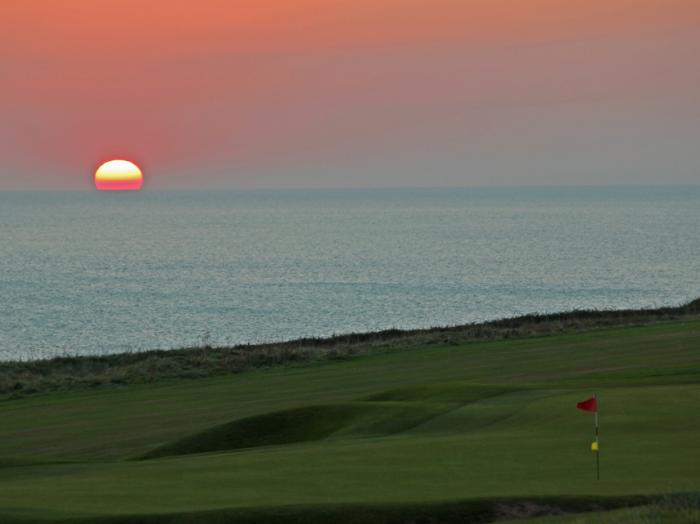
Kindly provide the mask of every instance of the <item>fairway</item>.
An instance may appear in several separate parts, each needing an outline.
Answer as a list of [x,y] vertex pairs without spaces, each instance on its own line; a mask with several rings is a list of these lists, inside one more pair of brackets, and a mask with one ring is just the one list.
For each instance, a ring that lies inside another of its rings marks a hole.
[[[496,498],[538,498],[651,495],[700,491],[700,320],[686,320],[550,336],[458,345],[438,344],[289,367],[258,369],[235,375],[56,393],[0,402],[0,522],[56,521],[72,517],[84,522],[111,516],[122,522],[313,522],[332,517],[335,522],[362,522],[362,512],[473,503]],[[595,458],[589,448],[593,435],[593,415],[575,409],[575,403],[597,393],[600,399],[601,481],[595,481]]]

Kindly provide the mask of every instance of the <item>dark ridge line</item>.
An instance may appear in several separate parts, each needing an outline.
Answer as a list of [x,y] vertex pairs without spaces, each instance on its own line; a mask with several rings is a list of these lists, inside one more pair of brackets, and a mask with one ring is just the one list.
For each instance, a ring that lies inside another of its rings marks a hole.
[[409,338],[420,335],[461,333],[480,328],[505,328],[510,329],[553,322],[559,322],[589,320],[599,320],[622,321],[632,319],[668,320],[683,316],[700,314],[700,298],[683,305],[657,308],[611,310],[574,310],[565,312],[545,314],[533,313],[513,317],[482,322],[468,323],[451,326],[437,326],[428,328],[408,329],[391,328],[384,330],[334,335],[326,337],[303,337],[286,341],[236,344],[231,346],[215,346],[207,345],[168,349],[159,349],[117,353],[102,355],[91,355],[59,356],[28,361],[0,361],[0,370],[4,365],[46,362],[69,362],[77,360],[99,360],[122,359],[131,355],[138,360],[153,355],[166,355],[189,351],[208,350],[256,350],[260,349],[309,347],[326,348],[364,343],[381,342]]
[[202,378],[243,372],[253,368],[274,367],[319,361],[341,360],[373,352],[389,351],[430,344],[461,344],[510,339],[520,337],[557,335],[597,328],[619,327],[686,318],[697,318],[700,313],[700,298],[683,305],[650,309],[598,310],[579,310],[549,314],[529,314],[516,317],[477,323],[409,330],[393,329],[363,333],[353,333],[324,337],[309,337],[280,342],[213,347],[209,345],[166,350],[156,350],[98,355],[65,356],[23,361],[0,361],[0,398],[20,398],[39,393],[153,382],[167,379]]

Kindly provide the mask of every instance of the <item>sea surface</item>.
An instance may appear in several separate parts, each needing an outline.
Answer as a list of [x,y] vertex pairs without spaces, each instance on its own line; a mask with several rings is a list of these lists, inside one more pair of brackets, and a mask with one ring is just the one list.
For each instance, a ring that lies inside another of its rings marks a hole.
[[535,312],[550,312],[586,308],[637,308],[679,304],[700,297],[700,187],[661,187],[619,188],[296,190],[107,193],[93,192],[0,192],[0,360],[31,359],[80,354],[96,354],[182,347],[198,344],[227,345],[376,330],[459,324]]

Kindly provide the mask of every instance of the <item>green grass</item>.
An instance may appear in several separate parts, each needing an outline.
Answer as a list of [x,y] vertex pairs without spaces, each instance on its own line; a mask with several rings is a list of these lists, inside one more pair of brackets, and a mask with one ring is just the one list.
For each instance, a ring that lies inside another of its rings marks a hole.
[[[438,522],[463,522],[465,515],[486,521],[510,516],[498,507],[540,500],[559,510],[594,509],[590,497],[614,497],[596,500],[602,509],[631,503],[631,496],[700,491],[700,319],[480,343],[408,345],[406,349],[360,356],[348,360],[312,362],[302,366],[258,369],[239,374],[56,393],[0,402],[0,522],[115,519],[119,522],[410,522],[422,515]],[[595,392],[601,397],[601,482],[594,479],[594,456],[588,448],[592,437],[592,415],[575,410],[575,403]]]
[[358,402],[304,407],[240,419],[184,438],[156,449],[144,455],[146,459],[169,456],[218,451],[233,450],[316,441],[337,436],[383,436],[405,431],[437,416],[450,407],[436,405],[403,405],[398,403]]

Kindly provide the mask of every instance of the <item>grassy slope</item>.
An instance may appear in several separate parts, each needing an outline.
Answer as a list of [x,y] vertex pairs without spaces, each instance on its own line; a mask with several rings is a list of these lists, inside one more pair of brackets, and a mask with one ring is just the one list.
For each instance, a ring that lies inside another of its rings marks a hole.
[[[45,396],[0,403],[0,514],[53,518],[62,516],[151,514],[294,505],[417,503],[513,496],[650,493],[700,490],[700,416],[700,320],[545,337],[459,346],[439,345],[294,368],[262,370],[231,376]],[[592,480],[591,417],[572,408],[575,403],[594,389],[601,395],[603,481]],[[220,452],[132,461],[158,448],[181,454],[209,448]],[[22,461],[70,461],[74,463],[18,465]]]

